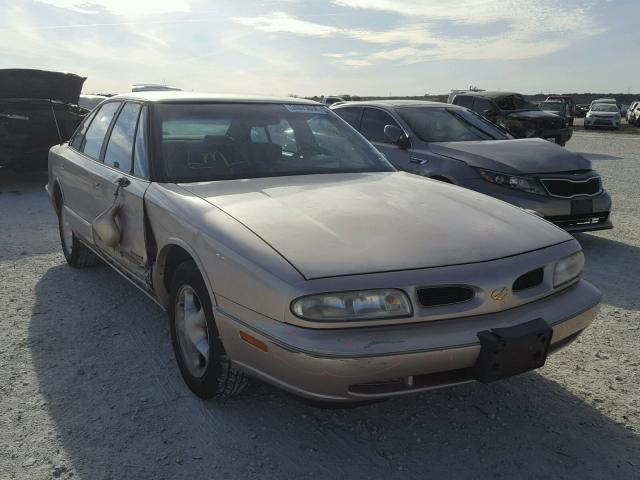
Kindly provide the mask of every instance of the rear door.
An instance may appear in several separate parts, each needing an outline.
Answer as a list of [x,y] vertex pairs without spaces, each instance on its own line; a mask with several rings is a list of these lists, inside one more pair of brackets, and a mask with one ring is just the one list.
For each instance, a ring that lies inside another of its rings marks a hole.
[[111,127],[102,152],[101,179],[102,201],[101,212],[107,211],[116,203],[115,222],[120,233],[119,240],[115,245],[107,245],[99,236],[95,236],[95,244],[102,253],[119,264],[146,284],[149,263],[146,249],[144,219],[144,195],[150,183],[148,175],[148,161],[146,155],[146,111],[141,103],[128,101],[124,103]]
[[100,156],[106,135],[121,104],[118,100],[104,104],[93,114],[87,120],[74,135],[64,153],[66,161],[62,163],[59,178],[62,189],[64,203],[72,229],[81,238],[89,244],[94,244],[91,223],[100,213],[105,201],[103,188],[102,167],[100,160]]

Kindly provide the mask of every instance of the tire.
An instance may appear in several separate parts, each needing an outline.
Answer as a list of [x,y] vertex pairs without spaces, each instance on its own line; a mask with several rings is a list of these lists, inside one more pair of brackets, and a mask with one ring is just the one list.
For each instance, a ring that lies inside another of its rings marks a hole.
[[229,360],[220,338],[213,314],[212,304],[207,289],[200,273],[193,261],[185,261],[177,267],[170,282],[170,302],[168,311],[173,349],[182,378],[193,393],[203,399],[220,399],[234,396],[242,392],[248,383],[246,375]]
[[99,257],[95,254],[78,239],[66,220],[66,215],[63,203],[61,202],[59,207],[58,216],[58,224],[62,251],[67,262],[71,267],[78,268],[85,268],[97,265],[100,261]]

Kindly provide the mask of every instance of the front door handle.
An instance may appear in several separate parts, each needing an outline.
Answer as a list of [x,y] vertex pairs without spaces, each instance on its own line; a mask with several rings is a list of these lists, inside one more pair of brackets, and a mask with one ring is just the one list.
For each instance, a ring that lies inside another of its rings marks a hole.
[[122,177],[117,180],[118,187],[127,187],[129,186],[131,182],[130,181],[127,177]]

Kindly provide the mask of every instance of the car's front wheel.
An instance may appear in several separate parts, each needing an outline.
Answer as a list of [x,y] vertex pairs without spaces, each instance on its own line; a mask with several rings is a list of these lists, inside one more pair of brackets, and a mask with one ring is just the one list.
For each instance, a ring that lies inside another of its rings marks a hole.
[[188,387],[198,396],[203,399],[231,397],[240,393],[247,386],[247,379],[244,373],[229,361],[220,338],[213,314],[212,304],[204,280],[193,261],[185,261],[178,266],[171,280],[169,318],[173,349],[182,376]]
[[100,261],[99,257],[94,253],[79,240],[73,231],[69,222],[68,212],[61,201],[59,206],[58,219],[58,224],[62,250],[66,260],[69,265],[76,268],[82,268],[94,266]]

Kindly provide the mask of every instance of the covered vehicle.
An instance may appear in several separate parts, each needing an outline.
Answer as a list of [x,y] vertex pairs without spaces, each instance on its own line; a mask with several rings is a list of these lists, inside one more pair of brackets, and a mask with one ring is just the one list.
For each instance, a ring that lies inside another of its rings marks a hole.
[[453,105],[434,102],[398,101],[351,102],[334,107],[334,111],[376,145],[398,169],[462,186],[506,201],[536,214],[571,232],[610,229],[612,225],[609,218],[611,199],[603,187],[600,175],[592,169],[591,162],[582,156],[541,139],[513,139],[509,133],[470,110]]
[[34,170],[46,168],[48,151],[50,146],[67,141],[89,110],[77,106],[83,83],[87,79],[74,74],[28,69],[0,69],[0,166],[20,171]]
[[521,94],[510,92],[483,91],[485,92],[469,92],[457,94],[453,99],[452,103],[472,110],[506,129],[517,138],[531,138],[538,137],[553,141],[558,144],[563,145],[571,138],[573,131],[569,126],[569,121],[553,113],[542,111],[539,107],[525,99]]
[[90,266],[100,257],[167,310],[176,361],[187,385],[201,398],[222,397],[240,392],[250,374],[299,395],[326,401],[352,401],[390,397],[470,381],[490,382],[542,366],[547,356],[574,340],[594,320],[602,296],[599,291],[581,278],[584,259],[579,243],[563,230],[515,207],[485,195],[396,170],[370,143],[324,105],[300,99],[199,94],[180,92],[146,92],[109,98],[86,119],[69,143],[51,148],[47,189],[58,217],[63,254],[72,267]]

